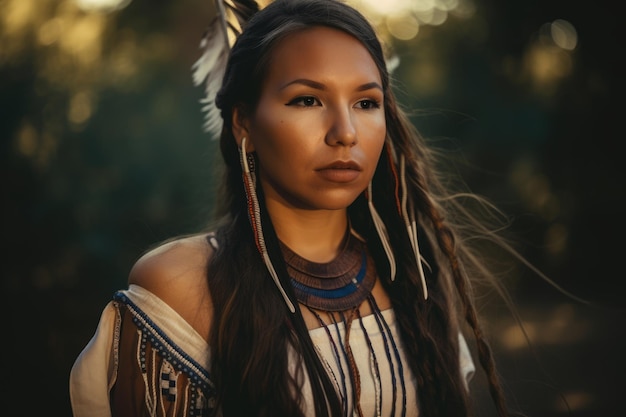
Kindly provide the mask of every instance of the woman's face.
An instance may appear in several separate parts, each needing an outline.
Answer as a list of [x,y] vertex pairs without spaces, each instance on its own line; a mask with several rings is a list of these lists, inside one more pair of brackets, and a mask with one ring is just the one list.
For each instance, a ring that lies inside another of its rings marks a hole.
[[257,168],[268,206],[275,203],[290,208],[321,210],[334,210],[344,208],[351,204],[366,187],[373,175],[386,137],[386,129],[381,78],[377,66],[364,46],[355,38],[341,31],[324,27],[318,27],[294,33],[279,41],[271,53],[268,71],[263,84],[258,105],[246,122],[247,151],[256,151],[258,158]]

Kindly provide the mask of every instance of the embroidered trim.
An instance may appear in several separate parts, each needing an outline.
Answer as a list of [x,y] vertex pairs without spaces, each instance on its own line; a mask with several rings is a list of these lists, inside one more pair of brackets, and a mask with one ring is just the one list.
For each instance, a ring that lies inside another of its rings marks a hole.
[[121,336],[121,314],[119,308],[119,303],[113,302],[112,304],[115,310],[115,320],[113,340],[112,357],[113,355],[113,373],[111,376],[108,386],[109,393],[115,384],[117,380],[117,376],[119,367],[119,347]]
[[209,394],[214,393],[213,386],[208,371],[203,368],[162,332],[135,303],[128,298],[122,291],[118,291],[113,296],[114,300],[122,303],[126,305],[131,313],[133,321],[146,337],[142,342],[142,352],[145,348],[144,342],[149,341],[155,350],[176,369],[185,373],[193,385],[198,385],[201,389]]

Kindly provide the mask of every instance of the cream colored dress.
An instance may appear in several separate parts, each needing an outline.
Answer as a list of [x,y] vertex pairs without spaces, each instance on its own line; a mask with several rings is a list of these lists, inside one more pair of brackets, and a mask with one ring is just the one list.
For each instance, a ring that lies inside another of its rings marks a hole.
[[[119,291],[103,311],[95,334],[76,360],[70,374],[70,397],[74,417],[145,416],[195,416],[206,415],[213,405],[214,390],[209,371],[210,348],[205,340],[167,304],[150,292],[136,285],[130,285],[127,290]],[[384,323],[375,314],[352,321],[348,348],[343,343],[346,329],[342,323],[310,330],[310,334],[316,349],[343,403],[345,416],[358,415],[359,406],[363,416],[390,416],[393,409],[398,416],[406,405],[406,416],[417,416],[416,382],[408,367],[408,363],[402,349],[392,343],[400,340],[393,311],[387,309],[381,313]],[[475,368],[464,338],[460,335],[460,358],[461,370],[466,382],[472,377]],[[312,397],[309,383],[306,379],[303,386],[305,414],[313,416]],[[350,350],[358,373],[358,384],[351,379],[346,348]],[[298,357],[294,354],[291,358],[290,368],[295,369]],[[357,399],[354,392],[357,384],[361,393]]]

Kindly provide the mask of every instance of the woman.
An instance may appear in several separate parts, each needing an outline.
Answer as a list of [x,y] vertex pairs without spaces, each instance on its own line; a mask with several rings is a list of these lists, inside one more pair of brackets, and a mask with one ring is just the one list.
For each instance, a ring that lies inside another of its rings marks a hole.
[[466,416],[471,414],[469,380],[475,368],[462,332],[471,331],[499,416],[508,415],[490,351],[477,320],[467,271],[487,271],[458,239],[459,233],[449,221],[458,207],[438,182],[434,156],[395,102],[382,48],[371,26],[356,10],[335,0],[277,0],[252,15],[231,50],[216,103],[222,116],[221,147],[225,167],[218,224],[211,233],[176,239],[145,254],[131,270],[128,290],[117,292],[103,314],[96,334],[72,368],[70,387],[74,416],[116,415],[327,416]]

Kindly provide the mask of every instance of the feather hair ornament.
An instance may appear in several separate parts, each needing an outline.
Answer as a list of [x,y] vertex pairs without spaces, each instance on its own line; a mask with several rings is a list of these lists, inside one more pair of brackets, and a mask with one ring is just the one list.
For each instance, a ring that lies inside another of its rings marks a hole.
[[260,8],[254,0],[215,0],[216,14],[203,34],[200,47],[203,51],[202,56],[192,65],[192,78],[195,86],[205,85],[205,95],[200,101],[205,115],[203,129],[211,135],[213,139],[219,138],[223,124],[219,110],[215,104],[215,98],[221,86],[230,50],[236,39],[242,31],[246,23]]

